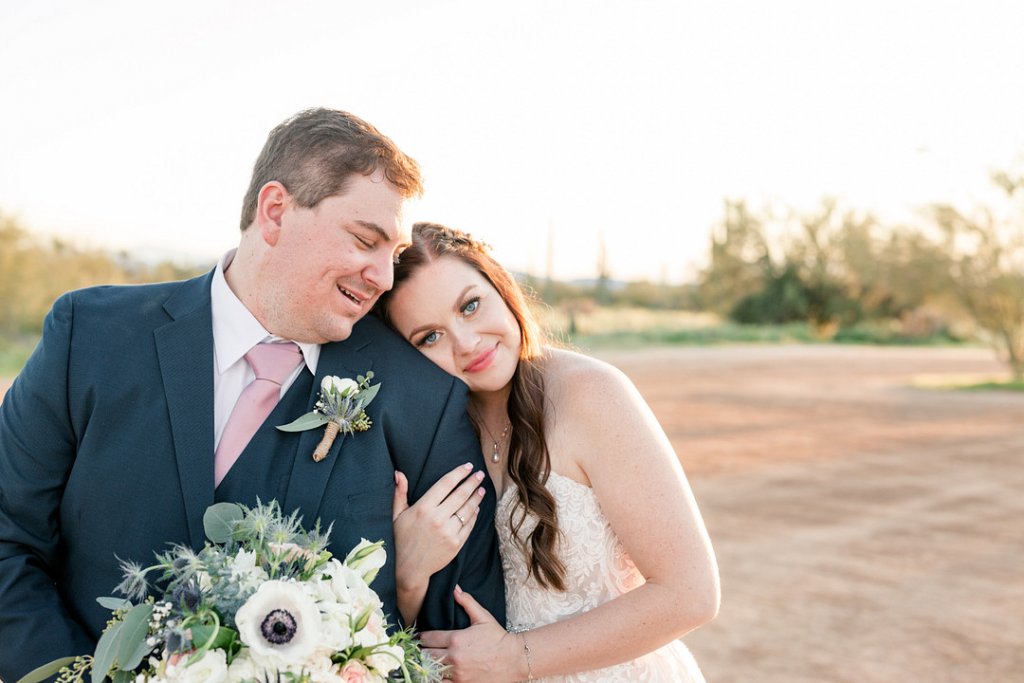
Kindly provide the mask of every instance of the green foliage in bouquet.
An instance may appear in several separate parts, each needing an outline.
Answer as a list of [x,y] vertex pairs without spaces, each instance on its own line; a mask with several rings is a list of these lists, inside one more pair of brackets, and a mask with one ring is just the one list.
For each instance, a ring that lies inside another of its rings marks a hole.
[[18,683],[36,683],[56,674],[59,681],[123,682],[134,681],[206,681],[311,683],[336,680],[430,682],[441,680],[442,668],[421,650],[410,630],[390,634],[380,600],[369,586],[387,558],[381,542],[362,541],[340,562],[327,550],[330,530],[322,531],[318,522],[309,532],[303,529],[298,514],[283,515],[276,501],[251,508],[229,503],[214,504],[204,514],[204,527],[209,541],[199,553],[184,545],[173,545],[168,552],[156,555],[156,564],[145,568],[131,561],[121,561],[124,578],[116,590],[126,598],[100,597],[99,603],[113,612],[93,654],[56,660],[26,675]]

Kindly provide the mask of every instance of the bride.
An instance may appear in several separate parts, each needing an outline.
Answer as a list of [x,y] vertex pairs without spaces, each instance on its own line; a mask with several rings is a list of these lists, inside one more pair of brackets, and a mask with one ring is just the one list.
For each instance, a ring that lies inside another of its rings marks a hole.
[[[704,681],[700,670],[679,638],[715,617],[720,599],[717,566],[703,521],[677,457],[661,427],[631,382],[612,366],[574,352],[543,346],[519,285],[487,252],[485,246],[464,233],[435,224],[417,223],[413,230],[413,243],[395,267],[395,286],[380,302],[380,316],[439,367],[465,382],[470,389],[468,412],[479,433],[490,476],[498,493],[496,520],[506,587],[507,625],[500,625],[467,594],[456,589],[456,600],[469,614],[472,626],[460,631],[421,633],[422,643],[448,666],[451,681]],[[429,575],[448,562],[472,527],[483,490],[468,469],[459,468],[437,483],[414,507],[406,505],[407,485],[402,474],[396,476],[395,532],[400,611],[409,623],[418,614]]]

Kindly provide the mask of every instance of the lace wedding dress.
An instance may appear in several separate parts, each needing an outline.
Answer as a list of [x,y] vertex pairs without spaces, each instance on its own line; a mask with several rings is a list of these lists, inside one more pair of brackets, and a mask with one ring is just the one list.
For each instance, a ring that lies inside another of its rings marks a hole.
[[[563,593],[541,587],[528,573],[524,557],[512,537],[508,522],[513,510],[515,497],[511,485],[504,493],[497,507],[496,520],[505,579],[508,629],[518,631],[538,627],[583,613],[641,585],[645,581],[613,532],[590,487],[552,472],[546,486],[556,500],[562,537],[559,551],[566,568],[567,591]],[[652,682],[663,683],[703,683],[704,679],[692,655],[679,640],[634,660],[608,668],[537,680],[550,682],[595,683]],[[528,534],[536,524],[535,518],[526,518],[520,533]]]

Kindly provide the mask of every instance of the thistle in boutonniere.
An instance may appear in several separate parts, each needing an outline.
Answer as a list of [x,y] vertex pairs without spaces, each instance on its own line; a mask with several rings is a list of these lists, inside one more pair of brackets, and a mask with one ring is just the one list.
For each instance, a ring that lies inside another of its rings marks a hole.
[[312,412],[306,414],[288,424],[276,428],[288,432],[304,431],[326,425],[324,435],[313,455],[313,461],[320,462],[325,458],[339,432],[351,434],[367,430],[372,426],[372,422],[365,412],[365,408],[377,394],[380,384],[369,385],[374,373],[368,371],[366,376],[359,375],[356,380],[334,376],[327,376],[322,380],[319,398]]

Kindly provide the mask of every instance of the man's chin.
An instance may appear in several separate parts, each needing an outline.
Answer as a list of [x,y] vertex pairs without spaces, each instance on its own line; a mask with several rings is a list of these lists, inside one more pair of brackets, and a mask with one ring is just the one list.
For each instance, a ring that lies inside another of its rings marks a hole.
[[362,316],[354,319],[347,318],[337,321],[331,326],[329,330],[325,330],[323,335],[325,340],[318,343],[340,342],[348,339],[351,335],[354,325],[358,323]]

